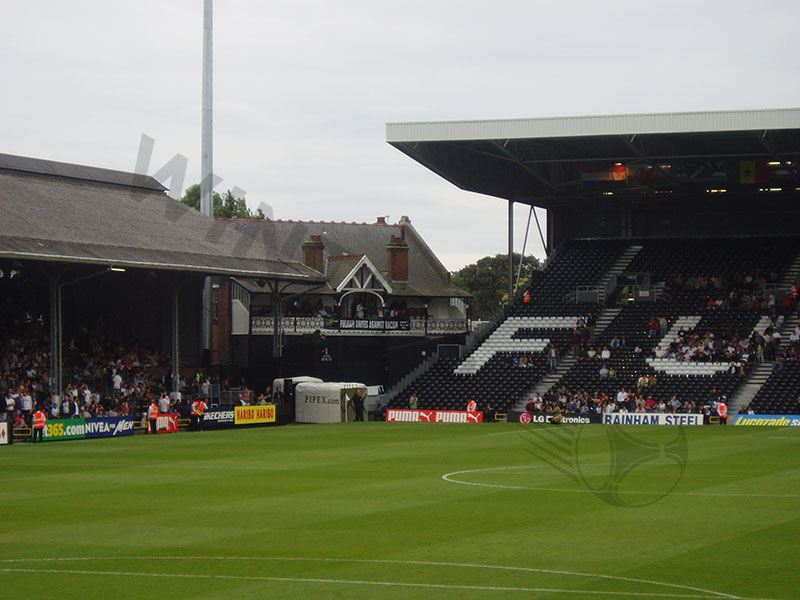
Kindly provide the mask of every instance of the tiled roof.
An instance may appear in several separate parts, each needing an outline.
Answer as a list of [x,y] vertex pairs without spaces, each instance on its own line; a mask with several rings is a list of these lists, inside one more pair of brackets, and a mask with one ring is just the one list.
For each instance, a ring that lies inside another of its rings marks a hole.
[[280,256],[262,236],[250,237],[228,223],[211,219],[167,196],[162,186],[152,178],[114,171],[0,154],[0,257],[48,261],[196,271],[212,274],[278,278],[304,281],[321,279],[316,272],[289,258]]
[[335,278],[339,283],[346,273],[340,274],[339,269],[331,264],[330,257],[351,255],[356,257],[350,268],[359,260],[362,255],[366,255],[384,277],[388,278],[388,256],[387,245],[393,236],[400,238],[401,226],[405,227],[405,238],[409,248],[409,281],[390,280],[394,295],[425,297],[469,297],[468,293],[450,282],[449,273],[408,220],[404,218],[400,224],[268,220],[223,220],[234,225],[237,230],[264,239],[272,250],[293,260],[302,261],[302,243],[309,240],[311,235],[320,235],[324,246],[324,255],[328,262],[327,275],[332,283]]

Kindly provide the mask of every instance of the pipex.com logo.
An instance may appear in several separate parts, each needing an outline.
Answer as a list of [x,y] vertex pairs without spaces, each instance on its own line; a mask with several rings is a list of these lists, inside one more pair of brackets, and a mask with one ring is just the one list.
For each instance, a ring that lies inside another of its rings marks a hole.
[[661,500],[674,490],[683,475],[687,465],[688,451],[687,437],[683,427],[670,427],[648,428],[635,436],[630,430],[617,425],[597,426],[542,425],[526,427],[523,438],[528,444],[528,451],[534,456],[595,495],[599,499],[613,506],[632,508],[647,506]]

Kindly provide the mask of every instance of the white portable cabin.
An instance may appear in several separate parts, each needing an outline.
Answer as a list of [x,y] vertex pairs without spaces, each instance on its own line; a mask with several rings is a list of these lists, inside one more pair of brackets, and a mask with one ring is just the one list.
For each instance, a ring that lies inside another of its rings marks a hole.
[[300,383],[309,382],[322,382],[322,379],[310,376],[299,376],[293,377],[280,378],[273,380],[273,393],[279,391],[283,394],[285,394],[285,382],[290,381],[295,386]]
[[[355,421],[355,411],[351,401],[357,389],[362,400],[366,401],[367,393],[367,385],[359,383],[325,382],[306,382],[298,384],[295,388],[295,421],[302,423],[333,423]],[[362,412],[366,413],[366,406]]]

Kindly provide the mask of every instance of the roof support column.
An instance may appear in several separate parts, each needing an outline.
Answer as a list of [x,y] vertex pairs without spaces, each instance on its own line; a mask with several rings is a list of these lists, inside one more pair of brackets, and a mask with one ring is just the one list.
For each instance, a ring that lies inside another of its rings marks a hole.
[[175,277],[169,276],[169,281],[172,293],[172,334],[171,347],[172,353],[171,376],[172,398],[177,400],[180,390],[180,330],[179,326],[180,308],[180,290],[184,281],[182,277],[178,276]]
[[50,282],[51,316],[51,385],[53,394],[60,402],[63,392],[63,327],[62,304],[62,291],[64,287],[103,275],[111,271],[112,267],[107,267],[101,270],[93,272],[68,281],[63,281],[63,276],[66,271],[55,269],[49,275]]
[[545,238],[543,234],[538,215],[536,212],[536,207],[532,205],[532,209],[536,222],[542,244],[544,250],[547,258],[550,253],[548,244],[545,242]]
[[514,231],[514,201],[510,199],[508,201],[508,304],[511,305],[513,290],[513,253]]
[[62,302],[62,284],[57,282],[56,299],[56,330],[55,353],[52,359],[55,365],[55,393],[60,403],[63,395],[63,366],[62,362],[63,340]]
[[61,326],[59,318],[60,316],[60,290],[58,282],[59,274],[56,269],[47,269],[46,272],[49,280],[50,288],[50,382],[51,393],[56,402],[60,402],[61,398],[60,373],[60,336]]
[[280,282],[277,281],[270,283],[273,291],[273,358],[282,358],[281,329],[281,297]]

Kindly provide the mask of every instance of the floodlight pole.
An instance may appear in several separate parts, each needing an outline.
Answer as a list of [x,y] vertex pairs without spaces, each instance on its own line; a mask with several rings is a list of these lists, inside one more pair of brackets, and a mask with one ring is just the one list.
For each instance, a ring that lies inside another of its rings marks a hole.
[[[212,0],[204,0],[203,23],[203,56],[202,79],[202,116],[201,149],[201,191],[200,196],[201,212],[208,217],[213,217],[213,200],[212,196],[213,176],[213,141],[212,137],[213,127],[212,86],[213,30],[213,21]],[[212,291],[210,277],[206,277],[204,282],[203,295],[202,326],[202,344],[204,352],[210,356],[212,345],[211,299]]]
[[203,54],[202,77],[202,111],[201,152],[201,212],[207,216],[213,216],[212,191],[213,151],[213,112],[212,99],[213,83],[212,79],[213,71],[212,67],[213,51],[213,25],[212,0],[204,0],[203,25]]

